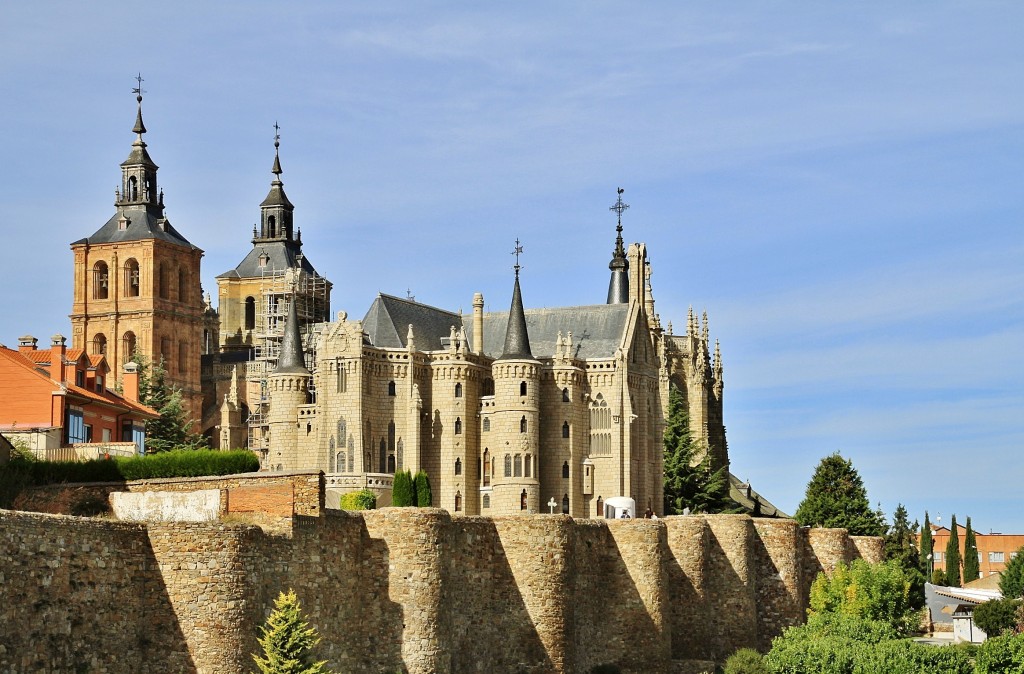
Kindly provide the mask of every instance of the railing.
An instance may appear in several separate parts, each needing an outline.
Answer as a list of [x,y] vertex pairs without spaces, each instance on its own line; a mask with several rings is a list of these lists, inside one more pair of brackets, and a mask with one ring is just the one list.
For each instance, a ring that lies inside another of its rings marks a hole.
[[358,473],[353,474],[337,473],[325,474],[325,486],[331,488],[356,491],[366,488],[376,490],[391,489],[393,485],[394,475],[390,474],[370,473],[366,474]]
[[75,443],[71,445],[54,448],[31,450],[37,458],[48,461],[82,461],[119,456],[124,457],[134,456],[138,453],[136,444],[132,442],[104,442],[99,443]]

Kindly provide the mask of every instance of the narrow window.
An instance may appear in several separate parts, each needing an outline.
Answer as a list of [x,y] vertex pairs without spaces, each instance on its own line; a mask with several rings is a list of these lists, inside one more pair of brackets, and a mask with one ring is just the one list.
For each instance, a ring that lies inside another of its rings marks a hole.
[[532,454],[526,454],[524,458],[524,477],[532,477]]
[[491,458],[490,460],[489,449],[485,448],[483,459],[483,486],[489,486],[492,473]]
[[393,380],[388,382],[388,395],[394,397],[392,396],[396,396],[396,385]]
[[272,238],[276,236],[276,220],[275,216],[271,215],[267,219],[268,227],[268,238]]
[[106,262],[99,261],[94,265],[93,272],[93,293],[92,295],[94,299],[107,299],[109,290],[109,270]]
[[601,496],[598,496],[596,503],[596,515],[599,517],[604,517],[603,504],[603,500]]
[[347,384],[346,379],[345,362],[337,362],[337,392],[342,393],[346,392]]
[[140,293],[140,271],[139,264],[134,258],[126,260],[124,267],[124,274],[125,278],[124,285],[124,294],[128,297],[138,297]]
[[512,477],[512,458],[510,454],[506,454],[504,461],[504,477]]
[[490,430],[491,422],[490,424],[490,419],[491,418],[487,417],[483,419],[483,432],[489,432]]
[[462,425],[461,418],[456,418],[454,432],[454,434],[458,435],[462,433]]
[[187,352],[187,343],[181,340],[178,345],[178,370],[179,374],[184,374],[187,370],[188,361]]
[[567,421],[564,421],[562,428],[562,438],[566,438],[566,439],[570,437],[570,429],[569,425]]
[[524,381],[520,383],[520,396],[526,396],[527,394],[527,383]]
[[98,333],[94,336],[91,353],[96,354],[105,355],[106,351],[107,341],[105,335],[101,333]]
[[331,472],[339,472],[335,463],[334,464],[334,460],[335,440],[333,435],[329,439],[329,454],[331,462]]
[[524,489],[521,493],[521,510],[527,510],[527,503],[528,499],[526,490]]
[[525,415],[521,417],[520,426],[520,433],[526,433],[527,431],[527,421]]
[[562,393],[562,403],[566,403],[570,402],[569,392],[568,388],[563,388]]
[[169,290],[168,292],[167,272],[164,263],[160,263],[158,266],[157,282],[158,280],[158,296],[162,299],[167,299]]
[[343,451],[337,453],[337,461],[336,472],[345,472],[346,460],[346,453]]
[[387,473],[387,458],[386,441],[382,438],[380,442],[379,451],[379,473]]
[[134,358],[136,350],[136,336],[131,330],[124,333],[122,340],[123,346],[123,357],[126,361]]
[[516,454],[514,458],[514,477],[522,477],[522,457],[520,454]]
[[396,453],[397,469],[400,471],[404,469],[404,447],[403,440],[399,439],[397,442]]
[[562,514],[569,514],[570,505],[569,496],[565,494],[562,500]]
[[564,479],[568,479],[570,475],[569,476],[569,471],[570,471],[568,462],[567,461],[563,463],[562,472],[562,478]]
[[245,298],[244,315],[244,330],[255,330],[256,314],[256,309],[255,298],[251,296]]
[[462,509],[462,498],[461,491],[457,491],[455,497],[455,506],[454,508],[455,512],[460,512]]
[[136,176],[130,176],[128,182],[128,201],[136,201],[138,197],[138,182]]
[[456,458],[454,466],[454,473],[457,477],[462,474],[462,463],[460,458]]
[[189,299],[187,270],[183,267],[179,267],[178,274],[178,301],[185,304]]
[[488,494],[484,494],[483,497],[482,502],[482,506],[485,510],[490,508],[490,495]]
[[463,386],[460,382],[455,385],[454,396],[457,398],[461,398],[463,394]]

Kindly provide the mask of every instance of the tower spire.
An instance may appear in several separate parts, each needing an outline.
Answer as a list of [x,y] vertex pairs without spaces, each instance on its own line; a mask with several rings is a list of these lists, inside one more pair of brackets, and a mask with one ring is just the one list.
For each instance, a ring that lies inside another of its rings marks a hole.
[[272,172],[277,177],[276,180],[280,182],[280,174],[283,172],[281,166],[279,158],[280,135],[279,133],[280,127],[276,120],[274,125],[275,131],[275,139],[274,143],[275,151],[275,157],[273,165]]
[[611,276],[606,304],[620,304],[629,302],[628,261],[626,257],[622,235],[622,213],[630,207],[622,201],[622,196],[624,189],[620,187],[617,190],[617,202],[608,209],[617,213],[616,242],[609,268],[611,272]]
[[523,251],[523,247],[517,238],[513,254],[517,260],[514,266],[515,276],[512,302],[509,314],[503,351],[499,359],[533,359],[526,322],[521,293],[519,278],[520,269],[519,258]]
[[275,374],[311,374],[305,365],[296,307],[297,297],[296,289],[293,287],[289,306],[289,310],[280,352],[279,361],[277,367],[274,371]]
[[262,213],[260,231],[258,236],[253,238],[263,241],[283,241],[293,247],[298,244],[295,238],[293,230],[293,215],[294,207],[286,195],[280,176],[283,172],[279,158],[280,136],[280,126],[275,120],[274,129],[274,142],[275,154],[272,170],[273,177],[268,195],[260,205]]
[[147,204],[157,206],[162,212],[162,193],[157,186],[157,167],[148,154],[147,145],[142,136],[147,131],[143,121],[141,105],[145,91],[142,87],[143,80],[141,73],[134,78],[138,86],[131,88],[137,100],[137,115],[132,131],[136,135],[128,158],[121,164],[122,172],[122,185],[116,196],[116,206]]

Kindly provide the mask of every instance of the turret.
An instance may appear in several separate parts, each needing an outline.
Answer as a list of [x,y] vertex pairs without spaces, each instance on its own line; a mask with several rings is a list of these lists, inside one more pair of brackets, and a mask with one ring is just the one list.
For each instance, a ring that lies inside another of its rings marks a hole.
[[129,156],[121,165],[122,173],[122,184],[120,190],[116,192],[116,206],[122,206],[146,204],[157,206],[162,212],[163,206],[162,194],[158,192],[157,181],[158,166],[154,163],[147,151],[147,146],[143,139],[143,135],[147,131],[143,121],[141,109],[142,94],[141,75],[138,79],[139,87],[133,90],[137,100],[137,116],[132,132],[136,134]]
[[310,464],[306,457],[300,457],[299,438],[307,435],[310,429],[298,428],[298,407],[308,404],[308,392],[312,376],[304,361],[294,292],[289,300],[289,309],[277,367],[268,377],[267,382],[270,397],[268,419],[270,439],[269,443],[268,468],[285,470],[299,468]]
[[616,243],[609,266],[611,274],[607,299],[607,304],[629,303],[629,285],[628,274],[629,264],[627,260],[622,235],[622,224],[621,219],[622,213],[630,206],[624,203],[621,196],[624,190],[621,186],[618,190],[618,201],[609,209],[616,212],[618,217]]
[[301,241],[293,235],[293,217],[294,207],[286,195],[280,176],[283,172],[281,166],[279,155],[280,139],[279,128],[275,123],[275,156],[272,168],[273,179],[268,195],[260,205],[261,211],[261,222],[258,233],[254,238],[254,243],[270,241],[282,241],[296,244],[297,251],[301,246]]

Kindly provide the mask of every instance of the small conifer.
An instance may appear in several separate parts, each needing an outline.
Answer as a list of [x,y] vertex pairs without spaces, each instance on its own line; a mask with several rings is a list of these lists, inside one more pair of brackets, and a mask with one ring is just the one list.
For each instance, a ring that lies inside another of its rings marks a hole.
[[416,499],[415,490],[411,474],[408,470],[402,470],[395,473],[392,490],[392,506],[399,507],[407,507],[416,505]]
[[979,578],[979,570],[980,560],[979,560],[975,534],[972,528],[971,518],[967,517],[966,521],[965,544],[963,562],[963,584],[968,583]]
[[959,548],[959,536],[957,528],[956,517],[954,513],[951,518],[950,536],[947,545],[945,555],[946,570],[945,571],[945,585],[951,587],[959,587],[961,584],[961,571],[960,567],[961,559]]
[[414,480],[414,486],[416,497],[416,505],[419,507],[430,507],[432,504],[432,495],[431,488],[428,476],[425,471],[419,470],[416,474]]
[[254,653],[253,658],[261,674],[330,674],[325,661],[312,662],[311,650],[321,641],[314,628],[310,627],[303,617],[300,603],[294,591],[289,589],[288,593],[281,592],[275,602],[274,609],[261,630],[261,635],[258,640],[263,652],[261,657]]

